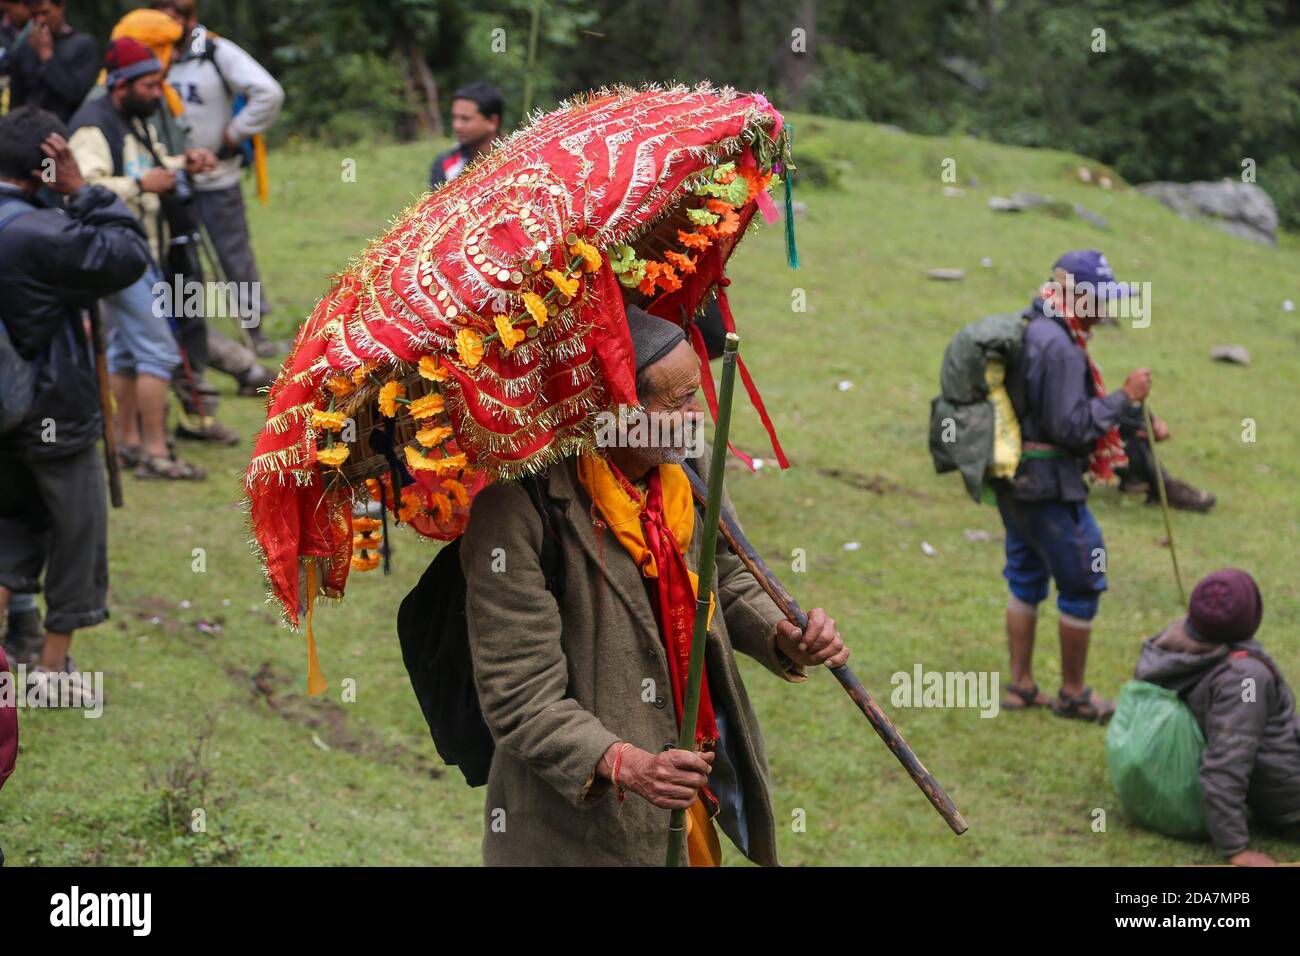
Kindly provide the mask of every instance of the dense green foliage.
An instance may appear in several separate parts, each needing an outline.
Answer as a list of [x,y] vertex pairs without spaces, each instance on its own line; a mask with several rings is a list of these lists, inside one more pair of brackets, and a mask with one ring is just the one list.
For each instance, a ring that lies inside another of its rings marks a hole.
[[[1285,225],[1300,226],[1300,6],[1279,0],[1083,0],[1066,6],[1046,0],[798,0],[544,0],[534,79],[533,106],[546,106],[572,92],[615,81],[702,80],[764,90],[784,108],[889,123],[922,133],[967,132],[1002,142],[1069,149],[1097,158],[1131,181],[1239,177],[1252,159],[1258,183],[1274,197]],[[345,0],[204,0],[201,11],[208,25],[237,39],[277,73],[290,93],[280,136],[300,135],[337,142],[434,130],[455,86],[478,77],[497,83],[508,96],[507,130],[520,121],[532,0],[373,0],[362,5]],[[118,15],[131,5],[120,0],[72,1],[71,17],[104,37]]]

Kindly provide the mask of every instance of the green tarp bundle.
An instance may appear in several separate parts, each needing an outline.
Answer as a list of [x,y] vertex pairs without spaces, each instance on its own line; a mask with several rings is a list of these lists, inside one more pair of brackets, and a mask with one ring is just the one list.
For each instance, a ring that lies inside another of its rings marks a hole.
[[937,473],[959,470],[971,499],[978,503],[982,500],[986,475],[993,460],[997,415],[990,397],[988,374],[990,361],[995,359],[1008,373],[1020,358],[1026,321],[1020,313],[989,315],[967,325],[954,336],[945,352],[940,374],[941,395],[932,400],[929,436],[929,446]]
[[1107,758],[1111,780],[1127,815],[1141,825],[1162,834],[1182,838],[1205,837],[1206,831],[1202,790],[1199,781],[1199,768],[1206,741],[1191,711],[1175,692],[1148,682],[1132,680],[1123,686],[1115,714],[1110,721],[1107,736]]

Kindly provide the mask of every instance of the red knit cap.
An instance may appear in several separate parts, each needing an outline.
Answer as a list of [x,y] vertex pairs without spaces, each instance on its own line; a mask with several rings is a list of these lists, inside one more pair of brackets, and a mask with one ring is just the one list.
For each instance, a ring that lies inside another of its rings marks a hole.
[[1195,637],[1201,640],[1218,643],[1236,643],[1248,640],[1256,633],[1262,618],[1262,597],[1255,581],[1247,572],[1237,569],[1223,569],[1206,576],[1195,587],[1190,598],[1187,620]]
[[161,72],[162,64],[144,44],[131,37],[120,37],[110,42],[105,56],[106,84],[110,88],[116,83],[124,80],[128,81],[153,72]]

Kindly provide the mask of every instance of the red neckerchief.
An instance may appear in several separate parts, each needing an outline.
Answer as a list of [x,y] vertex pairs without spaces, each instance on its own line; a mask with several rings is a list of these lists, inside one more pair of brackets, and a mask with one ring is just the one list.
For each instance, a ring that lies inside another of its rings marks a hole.
[[[689,660],[693,634],[696,597],[690,581],[687,564],[674,535],[664,519],[662,491],[658,467],[650,472],[644,507],[641,516],[646,545],[654,556],[657,572],[655,614],[668,660],[670,680],[678,726],[682,723],[684,698],[689,672]],[[706,674],[702,677],[695,739],[700,749],[712,749],[719,737]],[[641,494],[610,461],[610,469],[635,498]]]
[[[1062,316],[1075,343],[1084,352],[1098,398],[1107,395],[1100,370],[1091,357],[1087,347],[1088,334],[1074,314],[1069,301],[1060,294],[1059,286],[1049,282],[1041,291],[1045,314]],[[1107,483],[1117,480],[1113,469],[1128,465],[1128,459],[1117,427],[1113,427],[1098,439],[1088,461],[1089,472],[1098,482]]]

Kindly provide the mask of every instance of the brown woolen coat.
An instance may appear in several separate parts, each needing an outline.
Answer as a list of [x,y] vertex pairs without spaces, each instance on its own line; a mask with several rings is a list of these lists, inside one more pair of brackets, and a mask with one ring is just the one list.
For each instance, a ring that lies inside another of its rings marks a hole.
[[[467,585],[467,618],[475,681],[484,717],[496,743],[485,804],[484,862],[489,865],[664,865],[670,813],[630,792],[620,806],[609,782],[595,776],[595,767],[611,744],[621,740],[653,753],[676,743],[677,729],[666,657],[644,577],[613,533],[593,520],[593,502],[577,480],[576,457],[553,465],[544,482],[560,516],[559,543],[565,564],[566,591],[560,607],[545,586],[539,559],[543,530],[541,518],[519,482],[491,485],[476,496],[460,548]],[[804,668],[783,662],[775,650],[775,625],[784,616],[720,536],[714,589],[718,597],[707,642],[706,667],[714,707],[726,715],[747,817],[750,859],[764,865],[777,865],[770,780],[761,731],[735,664],[735,651],[750,655],[787,681],[805,681]],[[698,508],[687,564],[697,572],[703,520]],[[700,473],[708,474],[706,451]],[[735,512],[724,492],[724,506]]]

